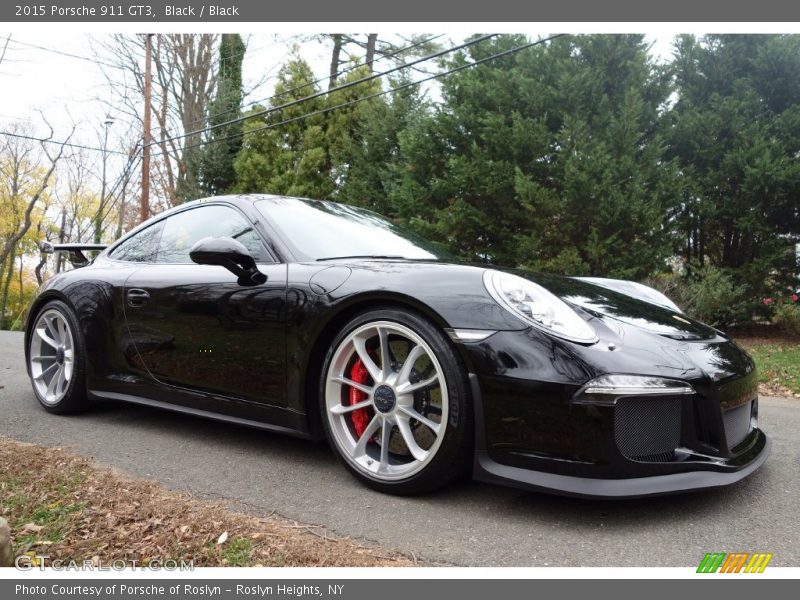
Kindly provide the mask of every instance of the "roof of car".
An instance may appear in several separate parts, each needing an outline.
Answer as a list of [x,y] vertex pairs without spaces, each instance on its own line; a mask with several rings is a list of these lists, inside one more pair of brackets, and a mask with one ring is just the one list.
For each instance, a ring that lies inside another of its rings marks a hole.
[[204,198],[191,202],[194,203],[202,203],[214,201],[222,201],[226,200],[231,201],[235,201],[254,202],[264,200],[275,200],[279,199],[284,200],[295,200],[319,202],[319,200],[295,197],[283,195],[256,193],[252,193],[248,194],[229,194]]

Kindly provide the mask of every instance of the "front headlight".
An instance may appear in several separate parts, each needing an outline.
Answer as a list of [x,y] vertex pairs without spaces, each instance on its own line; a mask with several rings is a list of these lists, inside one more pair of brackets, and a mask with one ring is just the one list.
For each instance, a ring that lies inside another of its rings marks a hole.
[[487,290],[499,304],[525,322],[553,334],[568,340],[583,343],[594,343],[598,339],[592,327],[563,301],[541,286],[518,276],[488,269],[484,274],[483,281]]

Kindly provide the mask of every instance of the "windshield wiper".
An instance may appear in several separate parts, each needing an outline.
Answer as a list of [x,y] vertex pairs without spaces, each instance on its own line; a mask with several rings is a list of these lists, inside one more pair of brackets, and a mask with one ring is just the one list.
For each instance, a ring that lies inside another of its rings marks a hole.
[[317,258],[316,260],[317,262],[334,260],[353,259],[406,259],[408,258],[400,255],[350,255],[346,256],[340,256]]

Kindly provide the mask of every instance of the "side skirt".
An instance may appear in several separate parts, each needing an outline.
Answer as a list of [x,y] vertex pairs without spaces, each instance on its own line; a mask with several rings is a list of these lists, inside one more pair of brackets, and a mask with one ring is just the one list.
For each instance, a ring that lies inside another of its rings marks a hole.
[[319,438],[308,433],[259,421],[251,420],[195,408],[150,399],[132,395],[113,392],[97,391],[89,391],[90,398],[94,399],[119,401],[162,409],[180,413],[253,428],[281,434],[303,439],[318,440]]

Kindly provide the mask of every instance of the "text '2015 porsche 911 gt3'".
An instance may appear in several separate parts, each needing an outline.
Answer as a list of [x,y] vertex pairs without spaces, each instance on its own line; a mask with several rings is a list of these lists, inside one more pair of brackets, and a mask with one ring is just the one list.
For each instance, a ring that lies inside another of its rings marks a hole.
[[577,496],[639,497],[728,485],[754,472],[768,457],[770,441],[758,427],[757,377],[752,359],[724,334],[688,317],[656,290],[630,282],[562,277],[465,264],[375,213],[336,203],[276,196],[221,196],[186,204],[150,219],[88,262],[80,245],[55,248],[71,252],[77,268],[53,276],[41,289],[30,310],[26,335],[26,359],[36,398],[48,412],[63,414],[85,409],[91,400],[124,400],[310,438],[326,438],[345,466],[364,483],[384,492],[407,494],[427,492],[471,472],[475,479]]

